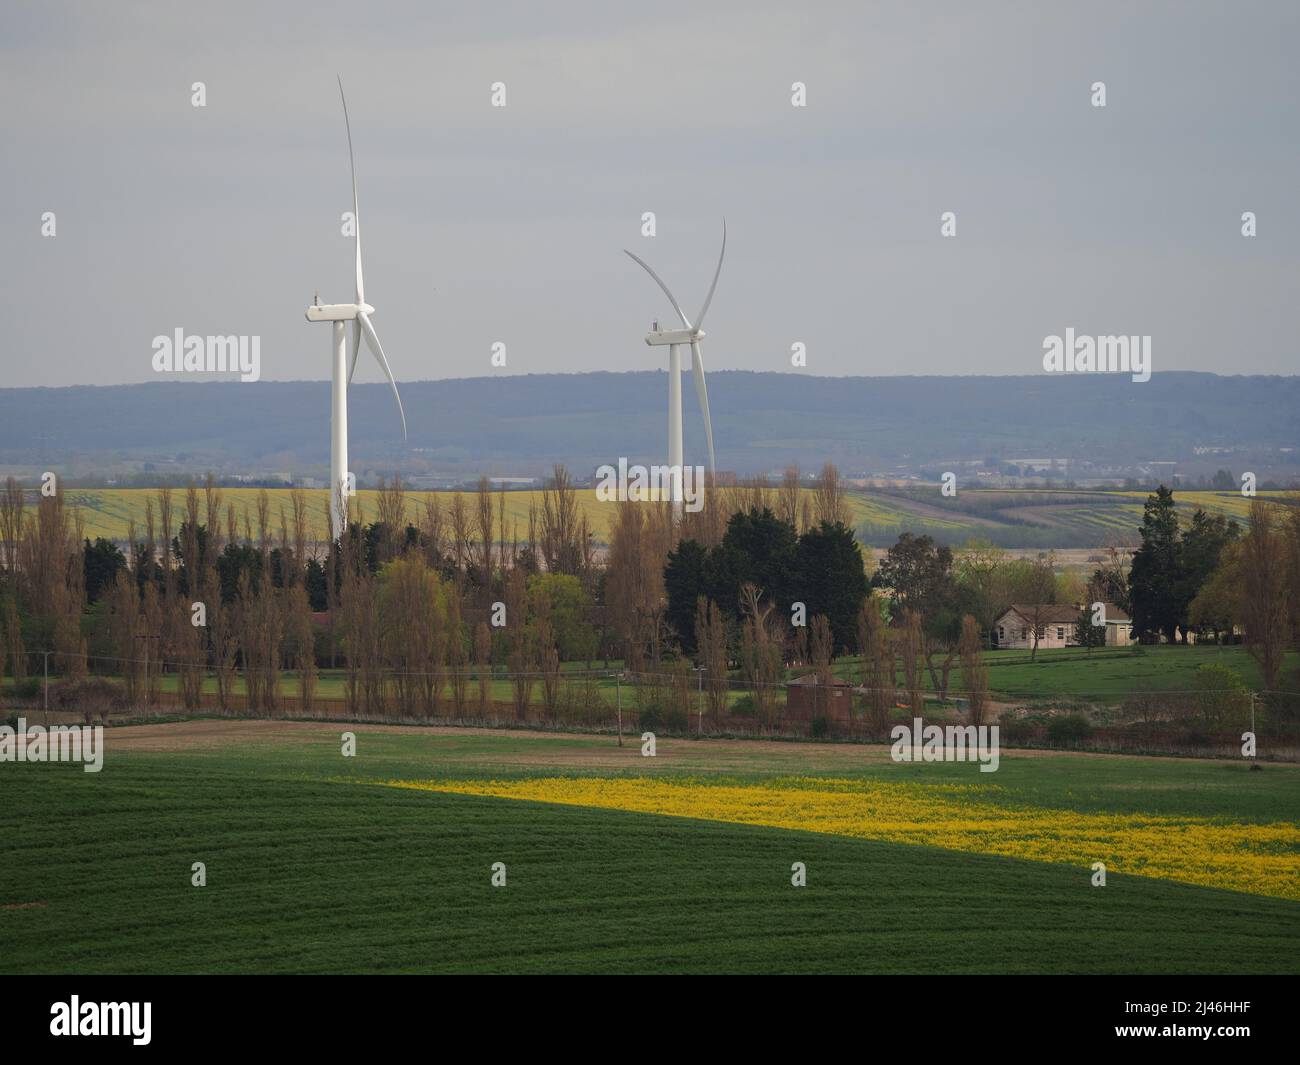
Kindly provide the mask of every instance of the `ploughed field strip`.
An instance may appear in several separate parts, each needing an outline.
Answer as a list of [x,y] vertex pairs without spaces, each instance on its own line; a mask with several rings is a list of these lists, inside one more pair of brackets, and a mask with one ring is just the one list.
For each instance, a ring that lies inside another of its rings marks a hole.
[[1198,817],[1084,812],[1003,805],[981,800],[981,785],[932,785],[825,778],[786,778],[764,783],[732,783],[711,779],[537,777],[511,780],[389,781],[391,787],[636,812],[798,830],[1080,866],[1084,870],[1100,860],[1109,871],[1300,900],[1300,827],[1291,823],[1241,823]]

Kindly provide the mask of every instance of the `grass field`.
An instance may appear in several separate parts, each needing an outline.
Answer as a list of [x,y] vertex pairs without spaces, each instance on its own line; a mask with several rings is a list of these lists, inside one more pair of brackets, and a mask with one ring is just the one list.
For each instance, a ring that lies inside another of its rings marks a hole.
[[[357,757],[341,758],[337,725],[203,720],[109,730],[103,772],[90,775],[71,765],[0,764],[0,800],[10,817],[0,849],[0,972],[472,971],[479,972],[1297,972],[1300,959],[1300,769],[1272,765],[1259,774],[1222,762],[1004,752],[998,773],[980,775],[971,764],[895,765],[882,747],[661,739],[655,759],[601,737],[357,726]],[[1089,884],[1094,859],[1109,866],[1104,889]],[[807,887],[790,886],[793,862],[806,863]],[[189,886],[195,861],[207,866],[207,887]],[[506,887],[489,884],[493,862],[506,863]]]
[[[1098,648],[1090,654],[1083,648],[1042,649],[1032,661],[1028,650],[999,650],[984,652],[991,694],[997,701],[1026,702],[1070,699],[1097,704],[1116,704],[1137,693],[1196,693],[1198,668],[1207,664],[1223,665],[1237,672],[1248,687],[1259,691],[1264,685],[1259,668],[1243,646],[1159,645],[1134,650],[1127,648]],[[623,692],[623,705],[635,722],[636,704],[627,680],[616,679],[623,662],[613,661],[607,671],[598,659],[588,685],[580,692],[585,699],[589,694],[612,709],[617,703],[620,684]],[[346,698],[346,675],[342,669],[318,671],[315,692],[319,699],[340,701]],[[856,684],[862,683],[861,661],[856,655],[836,659],[835,674]],[[504,705],[513,702],[513,682],[499,677],[489,684],[489,698]],[[297,700],[299,692],[298,676],[287,670],[281,675],[280,688],[285,700]],[[1284,688],[1294,689],[1300,654],[1288,652],[1284,660]],[[567,680],[579,686],[587,664],[573,661],[561,667]],[[960,695],[964,685],[959,665],[955,661],[949,677],[949,695]],[[162,692],[178,693],[181,683],[176,673],[165,673],[158,682]],[[742,702],[749,693],[738,679],[728,698],[733,706]],[[470,704],[478,698],[478,679],[470,677],[467,688]],[[542,705],[543,689],[539,682],[533,687],[531,705]],[[245,692],[244,677],[238,673],[233,679],[233,691],[241,696]],[[203,680],[203,692],[213,694],[218,690],[214,675]],[[936,690],[928,669],[921,675],[925,690]],[[0,693],[5,693],[13,683],[0,678]],[[443,686],[443,698],[450,699],[449,683]],[[794,677],[806,671],[795,667],[788,672]],[[901,668],[896,671],[896,683],[903,684]],[[777,694],[778,704],[785,699],[784,689]]]
[[[1073,699],[1095,703],[1117,703],[1137,692],[1196,692],[1198,667],[1207,664],[1220,664],[1238,672],[1248,687],[1258,690],[1264,685],[1258,666],[1243,646],[1161,645],[1134,649],[1101,647],[1090,654],[1083,648],[1043,649],[1032,661],[1028,650],[998,650],[985,652],[991,695],[1002,701]],[[596,660],[589,693],[614,708],[620,683],[628,700],[623,704],[633,712],[634,703],[627,682],[617,680],[613,672],[622,669],[622,662],[612,662],[608,671]],[[346,677],[343,670],[319,670],[315,689],[317,697],[330,700],[346,699]],[[858,656],[845,656],[836,660],[835,674],[856,684],[863,680]],[[498,678],[489,683],[490,699],[509,704],[514,696],[510,680]],[[298,698],[299,684],[296,674],[288,670],[281,676],[280,690],[289,701]],[[163,692],[176,693],[181,686],[177,673],[167,673],[158,681]],[[1284,660],[1284,678],[1293,677],[1300,666],[1300,655],[1289,651]],[[562,670],[575,683],[587,665],[582,662],[564,663]],[[961,670],[955,663],[950,676],[950,692],[960,694],[963,687]],[[734,705],[748,694],[739,681],[728,697]],[[203,690],[210,695],[218,690],[214,676],[204,678]],[[468,681],[468,698],[472,704],[478,696],[477,678]],[[541,706],[543,693],[539,682],[532,691],[532,704]],[[242,673],[234,678],[233,689],[239,695],[245,693]],[[926,690],[935,690],[928,669],[922,677]],[[902,684],[902,669],[897,670],[895,682]],[[792,676],[805,672],[797,668],[790,670]],[[1285,686],[1294,687],[1294,681],[1288,679]],[[778,693],[778,701],[784,700],[784,691]],[[7,686],[0,679],[0,692]],[[451,698],[445,684],[444,696]]]
[[[1257,665],[1243,646],[1202,645],[1159,645],[1137,648],[1097,648],[1090,656],[1086,648],[1041,649],[1032,661],[1028,650],[997,650],[984,653],[991,692],[1004,699],[1044,699],[1072,697],[1095,702],[1116,702],[1132,694],[1144,692],[1196,692],[1198,668],[1207,664],[1223,665],[1239,673],[1249,688],[1262,689],[1264,681]],[[1284,679],[1292,677],[1300,664],[1300,655],[1289,651],[1284,662]],[[960,668],[953,672],[952,688],[962,688]],[[850,675],[857,666],[854,658],[845,667]],[[933,687],[927,670],[924,678],[927,687]],[[1286,680],[1286,687],[1294,687],[1294,681]]]

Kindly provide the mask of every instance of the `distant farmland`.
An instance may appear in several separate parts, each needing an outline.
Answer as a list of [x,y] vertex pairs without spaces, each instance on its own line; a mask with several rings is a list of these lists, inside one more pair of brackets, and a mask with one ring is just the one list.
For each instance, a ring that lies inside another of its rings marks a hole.
[[[144,535],[147,503],[152,500],[156,522],[159,496],[156,489],[67,489],[68,500],[79,509],[85,523],[85,535],[92,539],[100,536],[120,541],[127,540],[129,522],[135,522],[138,538]],[[888,523],[901,527],[907,513],[886,500],[864,495],[854,495],[849,498],[855,524]],[[516,523],[521,540],[527,536],[530,506],[541,510],[543,492],[537,489],[505,492],[507,529],[506,538],[513,536]],[[606,544],[616,505],[597,500],[594,489],[580,489],[577,496],[597,542]],[[328,496],[326,490],[306,490],[312,537],[321,542],[326,538]],[[234,504],[242,528],[244,510],[255,516],[259,488],[221,488],[222,505]],[[287,523],[292,519],[291,489],[267,489],[273,528],[278,532],[282,509]],[[450,507],[455,491],[422,492],[409,490],[406,494],[408,518],[416,518],[430,497],[436,497],[442,507]],[[378,491],[364,490],[357,492],[364,521],[376,521]],[[178,523],[183,515],[185,489],[173,489],[173,523]],[[467,508],[473,504],[474,492],[462,492]],[[948,523],[955,532],[963,528],[960,519]],[[494,521],[496,516],[496,501],[494,497]]]
[[[1136,540],[1147,491],[1074,491],[1039,489],[1008,490],[962,489],[954,500],[942,498],[937,486],[911,489],[870,490],[850,494],[849,503],[860,540],[874,547],[887,547],[906,529],[957,546],[977,537],[1007,548],[1098,548],[1116,540]],[[85,536],[125,541],[130,521],[135,521],[138,536],[144,537],[147,501],[152,499],[157,514],[157,490],[146,489],[69,489],[67,495],[85,520]],[[1250,501],[1236,492],[1187,491],[1174,493],[1181,514],[1188,519],[1196,507],[1244,521]],[[507,538],[513,535],[516,523],[521,539],[527,535],[530,506],[542,507],[540,489],[506,492]],[[580,502],[596,540],[605,545],[615,506],[597,500],[593,489],[579,490]],[[326,491],[307,490],[312,538],[323,541],[326,534]],[[234,504],[242,528],[244,510],[254,515],[260,488],[222,488],[223,504]],[[289,489],[267,489],[273,527],[278,531],[282,509],[287,521],[292,512]],[[448,507],[455,492],[407,492],[408,512],[413,518],[431,495]],[[364,519],[376,519],[378,492],[365,490],[357,493]],[[1268,492],[1260,496],[1293,506],[1298,501],[1294,493]],[[184,510],[184,489],[173,489],[174,522]],[[466,505],[471,504],[473,492],[465,492]]]
[[[1103,491],[1040,489],[960,489],[956,498],[942,498],[937,486],[874,493],[871,501],[884,518],[866,515],[859,518],[859,537],[872,546],[888,546],[903,529],[931,535],[948,544],[959,545],[975,537],[1009,548],[1095,548],[1118,541],[1136,543],[1148,490]],[[1197,508],[1246,521],[1250,500],[1233,491],[1174,491],[1180,516],[1186,521]],[[1281,504],[1296,505],[1295,493],[1260,492],[1259,496]]]

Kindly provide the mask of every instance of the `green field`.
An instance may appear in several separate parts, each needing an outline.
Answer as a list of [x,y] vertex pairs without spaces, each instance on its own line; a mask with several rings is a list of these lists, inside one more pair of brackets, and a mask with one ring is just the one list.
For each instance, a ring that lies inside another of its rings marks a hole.
[[[1207,664],[1223,665],[1237,672],[1250,689],[1263,689],[1260,669],[1244,647],[1203,645],[1094,649],[1090,655],[1085,648],[1042,649],[1032,661],[1028,650],[999,650],[984,652],[991,695],[998,701],[1021,702],[1068,699],[1098,704],[1115,704],[1139,693],[1196,693],[1198,668]],[[588,690],[608,708],[615,708],[621,687],[623,708],[635,719],[636,703],[630,682],[615,677],[623,663],[613,660],[608,671],[598,659],[588,688],[577,688],[584,697]],[[340,701],[346,699],[346,676],[343,670],[319,670],[315,692],[318,699]],[[835,661],[835,674],[856,684],[862,681],[861,662],[857,656],[845,656]],[[513,683],[498,676],[489,685],[489,698],[500,705],[513,702]],[[1283,688],[1294,689],[1300,654],[1289,651],[1284,660]],[[290,704],[298,698],[299,685],[296,673],[287,670],[281,675],[280,690]],[[579,686],[587,664],[575,661],[562,666],[565,682]],[[949,694],[960,695],[964,687],[960,666],[955,660],[949,676]],[[181,686],[177,674],[167,673],[158,680],[161,691],[175,695]],[[728,698],[733,706],[749,694],[738,678]],[[471,677],[467,683],[467,702],[474,707],[478,697],[478,679]],[[530,705],[542,706],[542,684],[533,686]],[[214,676],[206,676],[202,691],[212,695],[218,690]],[[245,691],[242,673],[233,679],[233,691],[240,696]],[[927,669],[921,674],[926,691],[936,689]],[[450,683],[443,683],[442,700],[451,701]],[[808,670],[792,667],[790,677],[801,675]],[[902,668],[896,669],[896,683],[902,684]],[[0,678],[0,693],[12,685]],[[936,670],[944,655],[935,656]],[[785,700],[781,690],[777,702]]]
[[[1257,665],[1243,646],[1159,645],[1136,648],[1097,648],[1090,653],[1084,648],[1041,649],[1032,661],[1028,650],[997,650],[984,653],[991,693],[1005,700],[1029,700],[1073,697],[1086,701],[1111,703],[1141,692],[1196,692],[1198,668],[1207,664],[1220,664],[1238,672],[1249,688],[1262,689],[1264,681]],[[1300,654],[1289,652],[1285,658],[1284,678],[1300,667]],[[950,683],[954,690],[961,690],[960,667],[954,669]],[[843,668],[846,677],[858,668],[855,659]],[[924,678],[928,689],[933,687],[927,670]]]
[[[1300,966],[1300,899],[1111,872],[1105,888],[1092,888],[1087,864],[1030,860],[752,824],[379,786],[388,780],[494,781],[499,788],[553,777],[616,787],[670,782],[708,799],[712,787],[764,788],[792,778],[961,796],[976,788],[988,809],[1031,810],[1060,819],[1158,817],[1177,823],[1233,824],[1242,834],[1300,820],[1300,770],[1212,762],[1006,753],[993,782],[964,765],[895,766],[876,748],[662,739],[654,760],[604,738],[358,727],[358,757],[340,758],[338,726],[209,721],[110,729],[104,770],[92,775],[70,765],[0,765],[0,795],[10,826],[0,846],[0,970],[7,973],[260,972],[1296,972]],[[509,869],[506,887],[490,886],[490,867],[500,860]],[[789,884],[793,861],[807,863],[808,887]],[[189,886],[194,861],[207,863],[207,887]],[[1295,861],[1293,838],[1282,855],[1248,861]]]
[[[1142,692],[1189,693],[1197,691],[1197,669],[1206,664],[1221,665],[1238,672],[1249,689],[1262,690],[1263,678],[1258,666],[1243,645],[1161,645],[1128,648],[1096,648],[1090,653],[1081,647],[1040,649],[1032,660],[1028,649],[984,651],[990,694],[1002,701],[1026,701],[1074,698],[1087,702],[1115,703]],[[846,656],[836,660],[835,674],[853,682],[861,682],[861,662],[858,656]],[[1284,660],[1284,687],[1293,689],[1295,672],[1300,666],[1300,653],[1288,652]],[[959,664],[955,659],[949,679],[950,691],[959,694],[964,686]],[[928,669],[921,675],[927,691],[935,689]],[[936,671],[945,656],[936,653]],[[902,669],[896,670],[896,682],[902,683]]]

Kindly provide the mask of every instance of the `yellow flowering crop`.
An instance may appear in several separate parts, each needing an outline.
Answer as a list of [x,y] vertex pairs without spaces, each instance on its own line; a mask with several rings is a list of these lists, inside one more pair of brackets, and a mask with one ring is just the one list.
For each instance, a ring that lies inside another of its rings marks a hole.
[[1107,870],[1257,894],[1300,899],[1300,827],[1287,823],[1255,824],[1186,816],[1078,812],[1058,809],[1004,806],[979,799],[980,786],[966,788],[820,778],[784,778],[761,784],[723,783],[661,778],[586,778],[554,777],[507,780],[388,781],[393,787],[607,809],[792,829],[1088,867],[1100,860]]

